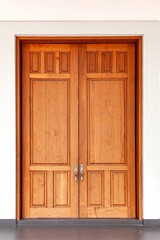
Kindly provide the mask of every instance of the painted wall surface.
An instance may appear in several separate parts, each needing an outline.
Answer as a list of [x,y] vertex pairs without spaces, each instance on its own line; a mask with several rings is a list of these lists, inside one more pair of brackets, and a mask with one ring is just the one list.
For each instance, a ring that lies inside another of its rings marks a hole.
[[97,0],[6,0],[4,1],[0,0],[0,20],[28,20],[30,21],[35,20],[39,20],[41,21],[46,20],[50,20],[54,21],[59,20],[156,20],[160,19],[160,0]]
[[[97,22],[0,22],[0,96],[0,167],[0,219],[15,219],[16,194],[16,159],[15,122],[15,35],[51,35],[53,36],[58,35],[143,35],[143,218],[148,219],[156,219],[160,218],[160,179],[159,136],[159,42],[159,22],[102,22]],[[4,7],[7,1],[3,2]],[[2,9],[0,11],[0,15],[2,19],[1,13]],[[144,2],[147,6],[148,2]],[[118,3],[120,1],[114,1]]]

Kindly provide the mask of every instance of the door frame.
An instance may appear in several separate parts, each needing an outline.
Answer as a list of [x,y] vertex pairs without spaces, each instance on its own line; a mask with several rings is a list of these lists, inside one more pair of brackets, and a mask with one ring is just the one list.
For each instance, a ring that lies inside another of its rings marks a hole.
[[21,120],[22,114],[22,96],[21,87],[22,75],[21,70],[22,48],[23,43],[52,44],[68,43],[73,44],[83,44],[96,43],[94,44],[102,43],[106,43],[114,44],[112,43],[123,44],[127,44],[131,43],[135,44],[136,54],[135,52],[136,59],[136,63],[135,94],[135,154],[136,184],[135,182],[136,190],[136,219],[142,220],[143,216],[142,207],[142,154],[142,73],[142,46],[143,36],[85,36],[81,37],[81,36],[76,37],[72,36],[51,36],[16,36],[16,219],[17,221],[21,220],[22,212],[22,187],[21,183],[22,177],[22,124]]

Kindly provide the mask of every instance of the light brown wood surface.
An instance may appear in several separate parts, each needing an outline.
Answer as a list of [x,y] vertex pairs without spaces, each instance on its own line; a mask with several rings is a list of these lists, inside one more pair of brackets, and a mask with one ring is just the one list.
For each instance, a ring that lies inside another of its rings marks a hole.
[[[135,44],[129,44],[23,44],[22,57],[22,153],[22,218],[103,218],[136,218],[135,170]],[[84,164],[84,180],[75,182],[73,169],[75,164]]]
[[73,172],[74,164],[78,164],[78,49],[76,45],[49,45],[23,44],[22,55],[22,93],[23,97],[22,102],[22,140],[23,138],[22,146],[23,150],[22,169],[23,178],[22,187],[22,218],[40,218],[67,217],[69,218],[78,217],[78,182],[74,182],[74,174]]
[[85,170],[84,177],[84,181],[80,182],[80,204],[79,213],[81,218],[136,218],[135,174],[135,49],[134,44],[86,44],[82,44],[79,49],[79,127],[79,154],[80,164],[83,164]]

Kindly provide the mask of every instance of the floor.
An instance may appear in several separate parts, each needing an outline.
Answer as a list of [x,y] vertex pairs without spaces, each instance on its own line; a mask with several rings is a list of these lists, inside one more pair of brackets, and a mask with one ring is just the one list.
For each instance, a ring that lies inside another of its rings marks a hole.
[[64,240],[119,240],[160,240],[160,227],[92,227],[94,226],[88,227],[33,227],[22,227],[6,227],[0,228],[0,240]]

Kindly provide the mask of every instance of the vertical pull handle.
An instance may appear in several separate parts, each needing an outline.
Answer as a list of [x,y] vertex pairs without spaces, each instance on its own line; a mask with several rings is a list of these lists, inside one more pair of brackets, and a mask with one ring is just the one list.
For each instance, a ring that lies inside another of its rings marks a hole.
[[78,179],[78,165],[76,163],[74,166],[74,180],[77,181]]
[[82,164],[80,164],[80,180],[83,181],[84,179],[84,165]]

